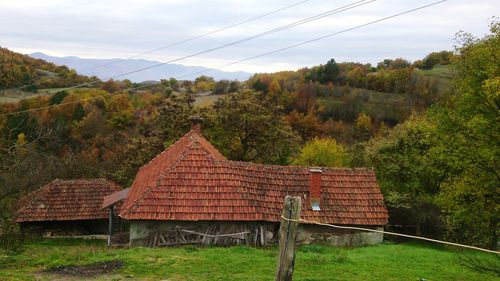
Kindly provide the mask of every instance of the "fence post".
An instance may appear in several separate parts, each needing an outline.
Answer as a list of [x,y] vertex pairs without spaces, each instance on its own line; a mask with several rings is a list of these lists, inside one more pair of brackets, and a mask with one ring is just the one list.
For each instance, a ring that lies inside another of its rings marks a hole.
[[112,234],[113,220],[112,222],[113,216],[114,211],[113,213],[114,206],[112,204],[109,208],[108,228],[108,233],[107,246],[110,247],[111,245],[111,238]]
[[[282,218],[280,219],[279,240],[279,250],[278,261],[276,271],[276,281],[291,281],[294,269],[295,249],[295,245],[297,234],[298,222],[286,220]],[[287,195],[284,201],[284,207],[281,215],[285,218],[295,220],[299,220],[301,207],[301,197],[294,197]]]

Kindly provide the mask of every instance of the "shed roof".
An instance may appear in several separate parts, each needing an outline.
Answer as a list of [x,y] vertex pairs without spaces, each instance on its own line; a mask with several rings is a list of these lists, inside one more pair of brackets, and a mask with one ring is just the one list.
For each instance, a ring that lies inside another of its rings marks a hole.
[[18,209],[16,222],[43,221],[79,220],[100,219],[106,219],[108,215],[107,210],[101,208],[104,196],[108,195],[114,192],[121,190],[119,186],[105,179],[85,179],[63,180],[57,179],[44,186],[21,199],[20,208]]
[[265,165],[226,160],[203,136],[193,129],[164,152],[140,169],[120,213],[123,218],[134,220],[185,220],[189,221],[208,220],[239,221],[279,221],[284,197],[288,194],[302,197],[303,202],[301,218],[326,223],[357,225],[383,225],[387,223],[388,214],[374,172],[370,169],[322,168],[321,181],[321,211],[312,211],[309,193],[309,167]]
[[101,208],[106,208],[119,202],[126,199],[128,196],[130,189],[131,188],[127,188],[113,193],[104,197],[103,202]]

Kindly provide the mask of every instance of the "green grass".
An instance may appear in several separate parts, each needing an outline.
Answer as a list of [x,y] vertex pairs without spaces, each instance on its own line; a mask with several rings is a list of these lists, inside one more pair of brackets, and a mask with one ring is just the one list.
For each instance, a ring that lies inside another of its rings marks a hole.
[[37,97],[38,96],[51,95],[51,93],[40,92],[40,91],[36,93],[28,92],[16,90],[3,90],[5,91],[0,91],[0,104],[3,103],[15,103],[20,101],[24,99]]
[[196,96],[195,99],[194,106],[199,107],[207,107],[212,105],[219,99],[225,95],[214,95],[210,94],[212,95],[198,96]]
[[439,80],[439,90],[442,94],[443,93],[449,90],[453,76],[452,68],[448,65],[437,65],[432,68],[433,69],[424,70],[420,70],[419,73],[425,76],[429,77],[433,77]]
[[[3,103],[15,103],[20,101],[24,99],[28,99],[33,98],[40,96],[50,96],[57,92],[67,89],[65,88],[47,88],[43,89],[39,89],[36,93],[20,90],[19,89],[13,90],[0,90],[0,104]],[[79,88],[82,89],[88,89],[86,88]]]
[[[0,280],[50,280],[54,277],[39,273],[42,270],[64,265],[85,265],[101,261],[122,260],[126,265],[115,273],[97,278],[97,280],[261,280],[273,280],[277,251],[276,247],[266,248],[235,247],[223,248],[212,247],[206,248],[189,247],[152,249],[146,248],[116,249],[107,249],[102,241],[70,239],[50,239],[29,243],[22,254],[10,255],[0,252]],[[421,244],[385,244],[381,245],[350,249],[342,249],[321,245],[309,245],[300,247],[296,255],[294,280],[430,280],[498,280],[498,276],[492,273],[475,271],[461,263],[463,253]],[[495,255],[468,253],[498,266],[499,260]],[[82,280],[66,277],[62,280]]]
[[452,71],[449,65],[437,65],[432,68],[427,70],[422,70],[420,71],[423,75],[428,76],[433,76],[444,79],[450,79],[454,76],[453,75]]

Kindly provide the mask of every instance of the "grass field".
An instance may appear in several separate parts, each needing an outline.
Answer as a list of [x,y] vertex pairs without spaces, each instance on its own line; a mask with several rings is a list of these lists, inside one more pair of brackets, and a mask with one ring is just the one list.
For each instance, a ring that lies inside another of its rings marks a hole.
[[39,89],[36,93],[19,90],[4,90],[0,91],[0,104],[3,103],[11,103],[18,102],[24,99],[35,98],[33,97],[42,96],[50,96],[57,92],[66,89],[64,88],[49,88],[45,89]]
[[444,79],[451,79],[453,76],[452,70],[449,65],[437,65],[432,68],[427,70],[421,70],[421,73],[425,75],[426,76],[433,76]]
[[[177,280],[273,280],[277,251],[275,247],[261,249],[246,247],[216,248],[200,248],[190,247],[151,249],[147,248],[115,249],[106,249],[103,240],[51,239],[32,242],[27,245],[23,253],[15,255],[9,255],[0,252],[0,280]],[[294,280],[406,280],[422,281],[443,280],[499,280],[499,276],[491,272],[477,271],[464,264],[464,257],[474,256],[490,264],[499,265],[499,259],[493,255],[474,253],[464,253],[427,245],[411,244],[389,244],[351,249],[342,249],[321,245],[308,245],[300,247],[296,255]],[[124,266],[112,273],[95,277],[78,277],[67,275],[55,275],[41,272],[44,270],[66,265],[83,265],[112,260],[122,261]]]
[[445,92],[449,90],[451,84],[451,80],[453,77],[453,73],[451,67],[448,65],[437,65],[432,68],[433,69],[424,70],[420,70],[420,73],[428,77],[434,77],[438,79],[439,81],[439,89],[441,93]]

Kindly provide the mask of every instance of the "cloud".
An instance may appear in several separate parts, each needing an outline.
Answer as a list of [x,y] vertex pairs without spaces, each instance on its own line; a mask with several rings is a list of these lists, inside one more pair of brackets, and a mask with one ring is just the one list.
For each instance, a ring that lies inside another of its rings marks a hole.
[[[219,0],[215,1],[155,0],[132,1],[122,0],[93,1],[87,0],[65,1],[61,0],[0,1],[0,45],[21,52],[41,51],[53,55],[105,58],[127,57],[150,50],[278,9],[299,1],[257,0],[253,1]],[[465,30],[480,36],[487,33],[489,19],[500,11],[500,1],[481,1],[451,0],[442,4],[407,15],[269,56],[229,67],[225,70],[240,70],[258,72],[291,69],[323,63],[332,57],[339,61],[345,60],[374,63],[388,57],[403,57],[415,60],[432,51],[452,48],[454,35],[458,30]],[[379,0],[369,4],[313,22],[238,45],[209,53],[179,63],[214,67],[324,35],[432,2],[428,0],[416,1]],[[354,1],[329,1],[311,0],[303,4],[222,32],[181,45],[146,55],[145,59],[167,61],[249,36],[321,13]]]

